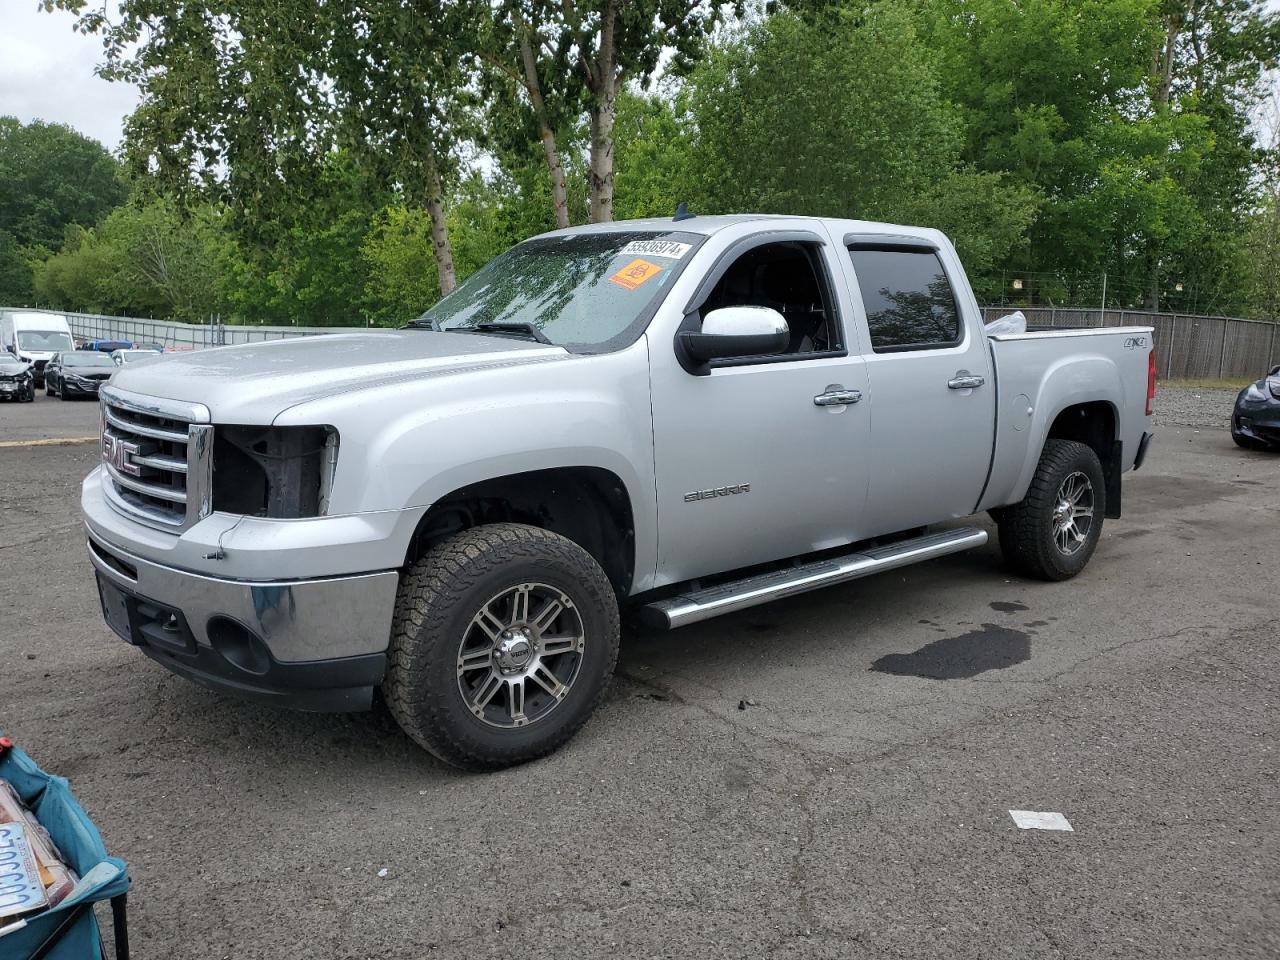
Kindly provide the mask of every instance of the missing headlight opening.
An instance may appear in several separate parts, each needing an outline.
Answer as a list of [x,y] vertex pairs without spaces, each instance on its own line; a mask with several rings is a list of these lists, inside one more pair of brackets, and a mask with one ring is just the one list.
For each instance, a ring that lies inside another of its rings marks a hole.
[[326,511],[332,473],[336,462],[337,432],[327,427],[219,426],[215,430],[213,465],[213,508],[218,511],[278,519],[320,516]]

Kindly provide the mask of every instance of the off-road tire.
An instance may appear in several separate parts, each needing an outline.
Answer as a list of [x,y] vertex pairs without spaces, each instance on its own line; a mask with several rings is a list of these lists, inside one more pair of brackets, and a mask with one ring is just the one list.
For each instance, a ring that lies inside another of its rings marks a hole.
[[[1000,547],[1006,562],[1017,573],[1033,578],[1049,581],[1061,581],[1074,577],[1085,567],[1095,550],[1101,531],[1105,509],[1105,482],[1101,464],[1094,450],[1083,443],[1050,438],[1046,443],[1028,491],[1022,501],[992,514],[998,525]],[[1076,472],[1085,474],[1092,487],[1094,513],[1084,543],[1073,553],[1064,553],[1055,539],[1054,511],[1058,504],[1059,490],[1066,479]]]
[[[510,522],[473,527],[436,545],[403,572],[398,593],[382,693],[393,716],[410,737],[442,761],[464,769],[493,770],[529,761],[553,752],[575,735],[602,699],[618,658],[620,626],[617,598],[608,579],[593,557],[569,539],[536,527]],[[561,703],[544,717],[524,727],[501,729],[486,725],[471,712],[459,689],[457,669],[460,643],[473,617],[495,594],[529,580],[552,585],[569,597],[581,618],[585,640],[578,672]]]

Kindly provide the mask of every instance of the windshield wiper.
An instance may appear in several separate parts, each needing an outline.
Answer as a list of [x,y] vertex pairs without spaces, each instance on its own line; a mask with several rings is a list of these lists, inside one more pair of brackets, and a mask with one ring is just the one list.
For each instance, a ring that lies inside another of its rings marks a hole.
[[404,329],[427,329],[435,331],[439,331],[443,330],[436,319],[432,318],[424,321],[423,317],[409,322]]
[[542,344],[553,345],[552,341],[533,323],[512,321],[510,322],[482,322],[470,327],[457,327],[447,328],[448,332],[462,332],[508,334],[522,335]]

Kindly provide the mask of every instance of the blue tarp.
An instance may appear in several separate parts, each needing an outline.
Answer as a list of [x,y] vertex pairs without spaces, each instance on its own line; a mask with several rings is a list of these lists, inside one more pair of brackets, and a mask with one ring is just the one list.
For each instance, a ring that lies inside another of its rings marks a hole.
[[[69,789],[67,780],[45,773],[22,751],[14,746],[0,760],[0,778],[9,782],[47,831],[63,857],[81,878],[73,891],[55,907],[28,920],[25,927],[0,938],[0,960],[25,960],[44,942],[78,905],[106,900],[128,891],[130,884],[126,864],[120,859],[108,856],[99,833]],[[92,910],[87,910],[59,939],[47,956],[51,960],[96,960],[103,956],[98,928]]]

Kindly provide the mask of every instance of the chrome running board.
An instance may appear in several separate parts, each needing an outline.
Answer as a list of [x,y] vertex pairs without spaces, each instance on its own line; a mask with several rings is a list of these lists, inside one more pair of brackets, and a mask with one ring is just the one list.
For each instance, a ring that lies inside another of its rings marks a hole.
[[974,526],[944,530],[884,546],[750,576],[740,580],[690,591],[640,607],[641,620],[652,626],[672,629],[804,592],[864,577],[984,545],[988,539],[987,532]]

